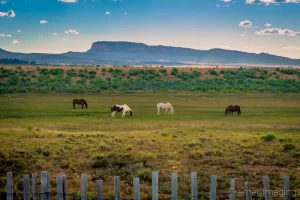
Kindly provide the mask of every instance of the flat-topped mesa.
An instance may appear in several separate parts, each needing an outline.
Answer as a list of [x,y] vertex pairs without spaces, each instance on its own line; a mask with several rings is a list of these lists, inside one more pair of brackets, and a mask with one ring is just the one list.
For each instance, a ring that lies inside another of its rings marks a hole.
[[144,51],[148,48],[146,47],[150,47],[145,44],[141,43],[125,42],[117,42],[105,41],[102,41],[98,42],[94,42],[91,47],[89,51],[115,51],[119,52],[136,51]]

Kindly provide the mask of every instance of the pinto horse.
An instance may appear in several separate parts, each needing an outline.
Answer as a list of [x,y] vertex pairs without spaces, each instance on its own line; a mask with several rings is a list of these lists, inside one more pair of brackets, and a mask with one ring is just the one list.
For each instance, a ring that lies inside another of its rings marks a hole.
[[128,113],[129,111],[131,118],[132,116],[132,111],[129,107],[129,106],[125,104],[124,105],[120,105],[114,104],[116,105],[112,105],[111,108],[111,117],[115,118],[113,117],[115,117],[115,113],[118,112],[123,112],[122,117],[122,118],[125,117],[127,111]]
[[234,105],[230,105],[226,108],[225,112],[225,116],[227,116],[228,112],[230,117],[230,113],[232,117],[233,116],[233,112],[237,112],[237,115],[240,115],[241,114],[241,110],[239,105],[236,105],[232,106]]
[[86,110],[88,107],[88,106],[87,102],[83,99],[73,99],[73,109],[75,109],[75,104],[83,105],[82,106],[82,110],[84,106],[85,105]]

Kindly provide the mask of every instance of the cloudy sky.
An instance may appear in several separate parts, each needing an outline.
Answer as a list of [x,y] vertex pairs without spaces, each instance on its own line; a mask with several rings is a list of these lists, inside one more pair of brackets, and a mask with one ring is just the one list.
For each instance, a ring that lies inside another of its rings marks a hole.
[[262,52],[294,58],[300,58],[300,0],[0,0],[0,48],[16,52],[39,52],[58,53],[70,51],[85,51],[90,48],[91,44],[96,41],[124,41],[141,42],[150,45],[163,45],[185,47],[200,49],[223,48],[258,53]]

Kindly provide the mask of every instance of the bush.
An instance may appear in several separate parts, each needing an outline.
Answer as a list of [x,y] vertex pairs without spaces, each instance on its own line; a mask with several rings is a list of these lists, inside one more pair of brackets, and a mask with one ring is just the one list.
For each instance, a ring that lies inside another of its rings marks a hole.
[[50,69],[50,71],[49,71],[51,75],[63,75],[64,71],[63,69],[57,68],[53,68],[55,69]]
[[73,69],[69,69],[71,70],[67,70],[67,75],[73,77],[71,76],[76,76],[76,71]]
[[218,76],[217,70],[216,72],[214,69],[210,69],[208,70],[209,74],[210,74],[214,76]]
[[152,180],[152,169],[150,168],[142,168],[137,171],[137,175],[140,179],[144,181],[149,182]]
[[284,146],[284,151],[290,151],[294,149],[295,149],[295,145],[294,145],[290,143],[286,143],[288,144],[284,144],[283,148]]
[[266,142],[268,142],[272,141],[276,139],[276,136],[272,134],[268,134],[268,135],[262,137],[262,140]]
[[179,72],[177,68],[173,68],[171,72],[171,75],[175,76],[175,74],[176,76]]

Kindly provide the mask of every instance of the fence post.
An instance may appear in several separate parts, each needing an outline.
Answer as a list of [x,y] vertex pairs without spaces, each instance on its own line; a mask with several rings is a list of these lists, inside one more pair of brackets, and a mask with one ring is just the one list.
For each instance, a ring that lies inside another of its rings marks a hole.
[[245,190],[246,200],[252,200],[252,194],[250,190],[250,186],[249,186],[248,182],[245,182]]
[[47,172],[47,199],[50,200],[51,200],[51,185],[50,181],[51,177],[50,179],[50,174],[51,173]]
[[140,182],[139,177],[135,177],[133,181],[134,189],[134,200],[140,200]]
[[38,200],[38,195],[37,180],[37,175],[36,173],[32,173],[32,192],[33,200]]
[[81,200],[87,200],[87,188],[88,180],[88,176],[84,174],[82,174],[81,177]]
[[120,200],[120,177],[118,176],[114,176],[114,196],[115,200]]
[[28,174],[26,174],[23,176],[24,184],[24,200],[30,200],[30,178]]
[[158,200],[158,171],[153,171],[152,174],[152,200]]
[[58,176],[56,177],[57,189],[57,200],[63,200],[63,180],[62,176]]
[[42,171],[41,174],[41,200],[48,200],[48,193],[47,195],[48,191],[48,172],[46,171]]
[[97,180],[97,200],[103,200],[103,180]]
[[191,196],[192,196],[191,200],[197,200],[198,198],[197,183],[197,172],[192,172],[191,175]]
[[62,176],[62,180],[63,188],[62,186],[63,192],[63,200],[67,200],[67,181],[66,176]]
[[269,178],[269,177],[265,175],[266,176],[263,176],[264,191],[265,200],[270,200],[272,199],[270,191]]
[[235,200],[235,180],[236,179],[232,178],[230,180],[230,187],[229,196],[229,200]]
[[216,200],[216,192],[217,180],[217,176],[215,175],[211,175],[211,179],[210,194],[210,200]]
[[291,194],[290,187],[289,176],[284,176],[284,200],[291,200]]
[[13,200],[13,181],[12,172],[7,172],[7,200]]
[[178,188],[177,177],[177,173],[173,172],[171,176],[171,192],[172,196],[171,199],[173,200],[177,200],[178,198]]

